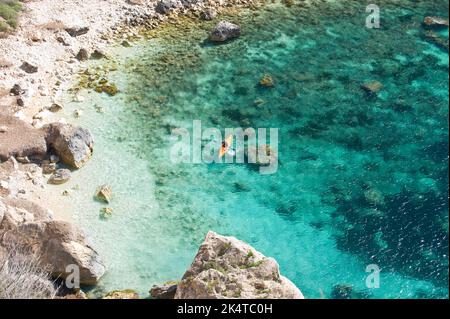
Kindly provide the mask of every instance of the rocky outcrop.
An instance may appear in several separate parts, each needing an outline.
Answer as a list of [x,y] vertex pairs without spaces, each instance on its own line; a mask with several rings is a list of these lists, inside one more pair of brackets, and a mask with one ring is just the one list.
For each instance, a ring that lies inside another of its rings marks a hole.
[[175,0],[160,0],[156,5],[155,10],[157,13],[164,14],[164,15],[169,13],[170,11],[176,7],[177,3]]
[[155,285],[151,288],[150,293],[151,297],[157,299],[174,299],[176,292],[177,288],[177,284],[165,284],[161,285]]
[[50,213],[33,203],[23,200],[4,200],[0,199],[0,245],[7,250],[10,247],[19,247],[24,249],[28,249],[40,257],[41,265],[50,271],[53,276],[64,278],[71,273],[72,270],[66,266],[72,265],[77,266],[80,272],[80,283],[88,285],[95,284],[105,272],[105,267],[101,261],[96,251],[90,246],[82,232],[76,227],[67,222],[63,221],[53,220]]
[[0,160],[5,161],[11,156],[22,157],[34,157],[43,158],[47,152],[47,145],[45,139],[45,133],[42,131],[37,129],[15,117],[0,115],[0,127],[2,128],[0,132]]
[[127,290],[118,290],[107,293],[102,299],[139,299],[139,295],[136,291],[129,289],[125,289]]
[[226,21],[220,21],[214,28],[211,32],[209,37],[210,41],[215,42],[223,42],[239,37],[241,33],[241,30],[239,26],[230,22]]
[[276,261],[272,258],[266,257],[247,244],[233,237],[225,237],[209,231],[191,266],[184,275],[176,290],[175,299],[199,299],[206,298],[210,299],[227,298],[273,298],[302,299],[303,295],[297,287],[288,279],[280,274],[279,267]]
[[47,145],[59,156],[62,162],[75,168],[80,168],[89,160],[92,155],[94,141],[89,131],[80,127],[75,127],[69,124],[57,123],[53,123],[44,127],[46,134]]
[[432,16],[428,16],[426,17],[425,17],[422,24],[425,28],[432,29],[439,29],[448,28],[449,26],[449,20],[445,18]]

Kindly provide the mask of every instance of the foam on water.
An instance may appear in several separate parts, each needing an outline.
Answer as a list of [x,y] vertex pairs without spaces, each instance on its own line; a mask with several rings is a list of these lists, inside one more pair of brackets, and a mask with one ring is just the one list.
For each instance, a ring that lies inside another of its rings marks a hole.
[[[241,24],[244,31],[243,37],[225,45],[213,46],[203,41],[214,22],[183,21],[187,27],[167,25],[149,41],[143,41],[132,49],[116,49],[118,69],[107,74],[109,81],[117,84],[121,92],[113,97],[81,90],[86,101],[68,103],[64,115],[70,116],[74,109],[84,109],[83,117],[72,121],[91,129],[96,141],[95,155],[86,167],[74,173],[73,183],[60,187],[71,189],[69,195],[76,208],[74,219],[86,230],[110,270],[96,290],[133,288],[145,295],[151,285],[181,278],[208,230],[238,237],[279,262],[282,273],[295,282],[307,297],[333,297],[333,287],[340,284],[353,285],[356,296],[377,298],[446,297],[448,285],[448,256],[442,255],[448,248],[448,190],[446,186],[448,167],[448,53],[423,40],[419,23],[425,14],[444,15],[445,1],[418,2],[413,6],[406,2],[400,11],[394,3],[386,0],[383,30],[364,29],[364,6],[351,2],[343,10],[342,3],[307,9],[270,5],[270,10],[246,11],[228,18]],[[253,167],[243,164],[175,164],[170,162],[170,128],[178,126],[191,127],[194,119],[202,120],[203,127],[277,127],[280,131],[279,169],[275,175],[261,175]],[[105,182],[114,189],[113,216],[106,220],[99,218],[99,211],[104,205],[93,200],[94,189]],[[382,268],[380,289],[366,289],[366,265],[376,263]],[[377,98],[368,98],[359,86],[368,80],[379,80],[385,85]],[[271,74],[276,84],[271,90],[256,85],[264,74]],[[261,105],[254,105],[258,98],[265,102]],[[404,21],[405,10],[412,16]]]

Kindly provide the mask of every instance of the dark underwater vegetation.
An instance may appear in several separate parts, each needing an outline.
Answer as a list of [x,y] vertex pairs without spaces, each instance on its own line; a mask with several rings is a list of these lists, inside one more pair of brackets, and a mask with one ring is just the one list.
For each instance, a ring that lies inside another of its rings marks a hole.
[[[163,24],[159,29],[142,32],[148,37],[133,53],[123,57],[118,69],[109,76],[118,83],[120,94],[95,101],[106,110],[89,124],[98,138],[127,151],[142,161],[154,180],[154,198],[158,204],[150,218],[145,200],[131,186],[125,192],[138,202],[133,221],[139,225],[134,230],[121,229],[124,233],[133,232],[136,245],[127,239],[127,247],[135,247],[128,257],[138,273],[152,273],[147,277],[139,276],[144,290],[158,281],[180,278],[208,229],[240,238],[279,262],[282,273],[298,285],[306,297],[403,298],[448,298],[448,148],[448,50],[427,38],[421,23],[426,15],[448,16],[448,1],[380,1],[381,29],[369,29],[364,27],[366,1],[323,2],[310,6],[296,0],[293,5],[272,4],[255,10],[230,11],[210,23],[184,17],[179,24]],[[167,155],[171,146],[170,129],[176,127],[190,127],[193,120],[202,120],[203,127],[274,127],[279,128],[279,169],[274,175],[261,175],[250,164],[172,164]],[[219,18],[240,23],[243,30],[241,38],[222,45],[212,45],[205,40],[210,29]],[[366,289],[364,268],[369,264],[377,264],[381,269],[381,288]],[[370,94],[360,86],[371,81],[379,81],[383,85],[378,93]],[[258,84],[264,75],[270,75],[274,85],[269,88]],[[95,229],[97,221],[79,221],[87,228]],[[110,125],[107,131],[94,128],[100,121]],[[438,31],[440,38],[448,41],[448,30]],[[126,177],[140,175],[134,168]],[[143,252],[150,247],[156,250],[151,253]],[[150,228],[155,231],[150,235],[145,232]]]

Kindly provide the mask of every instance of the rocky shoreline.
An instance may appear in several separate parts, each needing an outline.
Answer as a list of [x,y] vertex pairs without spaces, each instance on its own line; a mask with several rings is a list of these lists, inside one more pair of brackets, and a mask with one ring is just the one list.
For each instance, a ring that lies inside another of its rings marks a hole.
[[[63,279],[70,275],[67,266],[76,265],[80,271],[80,284],[94,286],[106,271],[106,267],[81,230],[70,223],[70,213],[50,210],[52,195],[45,184],[62,184],[70,178],[70,169],[79,169],[88,161],[92,154],[94,146],[93,138],[87,130],[67,124],[64,119],[59,119],[57,113],[63,107],[60,97],[71,85],[83,62],[89,59],[108,58],[107,48],[114,43],[132,42],[140,38],[138,28],[154,29],[162,22],[175,20],[178,15],[192,15],[204,20],[210,20],[227,7],[255,5],[258,1],[242,0],[217,1],[137,0],[98,0],[86,4],[82,1],[25,1],[19,26],[13,34],[0,34],[0,84],[0,260],[5,260],[12,250],[24,251],[34,256],[39,256],[39,264],[55,278]],[[299,290],[286,278],[279,274],[278,265],[273,259],[267,258],[249,246],[233,238],[225,237],[209,232],[191,268],[183,278],[179,284],[152,288],[151,295],[155,298],[304,298]],[[211,32],[211,41],[225,41],[240,35],[239,26],[223,23]],[[138,294],[126,290],[109,293],[104,298],[135,298]],[[80,290],[62,293],[68,298],[86,298]],[[207,268],[212,263],[221,265],[219,270]],[[224,247],[228,247],[232,254],[222,253]],[[213,251],[219,251],[214,261],[211,255]],[[230,270],[227,274],[219,272],[225,268]],[[238,283],[244,277],[249,278],[243,283]],[[205,249],[209,251],[209,257],[204,256]],[[236,258],[241,259],[242,264],[236,264]]]
[[151,0],[97,0],[89,2],[57,1],[44,0],[37,2],[25,2],[20,24],[14,33],[0,35],[0,82],[0,113],[6,113],[20,118],[39,128],[57,117],[50,116],[61,103],[60,97],[72,84],[75,76],[80,69],[82,62],[90,58],[101,58],[107,56],[108,46],[125,41],[129,42],[140,39],[138,27],[155,28],[163,21],[175,21],[179,15],[191,15],[207,20],[229,7],[236,6],[251,6],[265,1],[237,0],[225,0],[190,1],[168,0],[157,1]]

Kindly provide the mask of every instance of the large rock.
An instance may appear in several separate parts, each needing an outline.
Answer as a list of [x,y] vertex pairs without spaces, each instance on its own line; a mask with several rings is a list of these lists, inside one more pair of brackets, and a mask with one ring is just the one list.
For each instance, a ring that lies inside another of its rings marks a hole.
[[233,237],[225,237],[209,231],[191,266],[186,272],[177,287],[175,299],[200,299],[205,298],[209,299],[230,298],[272,298],[303,299],[302,293],[290,280],[280,274],[279,267],[275,259],[266,257],[247,244]]
[[20,69],[21,69],[27,73],[34,73],[38,72],[38,68],[37,66],[26,61],[24,61],[20,67]]
[[422,23],[425,28],[432,28],[436,29],[447,28],[449,27],[449,20],[445,18],[432,16],[428,16],[424,18],[423,23]]
[[200,15],[201,19],[208,21],[213,20],[217,15],[217,11],[213,8],[207,8],[203,11],[202,11]]
[[11,156],[20,157],[32,157],[43,158],[47,152],[47,147],[45,139],[45,133],[42,131],[37,129],[15,117],[2,115],[0,113],[0,127],[2,128],[0,131],[0,160],[5,161]]
[[241,33],[241,30],[239,26],[230,22],[226,21],[220,21],[214,28],[211,32],[209,37],[210,41],[217,42],[224,42],[231,39],[239,37]]
[[156,5],[155,10],[157,13],[164,14],[168,14],[172,9],[176,7],[177,3],[175,0],[160,0]]
[[174,299],[174,297],[176,293],[177,288],[177,284],[164,284],[162,285],[155,285],[151,288],[150,293],[151,297],[157,299]]
[[81,48],[78,53],[77,52],[76,59],[78,59],[80,61],[85,61],[89,59],[90,55],[89,53],[85,48]]
[[70,36],[75,37],[86,34],[89,30],[89,28],[90,27],[86,26],[79,25],[77,26],[66,27],[65,30]]
[[80,279],[81,284],[91,285],[96,283],[105,272],[105,266],[101,261],[96,251],[90,246],[82,232],[76,226],[64,221],[52,220],[47,212],[35,204],[21,200],[0,202],[0,214],[3,215],[0,225],[0,245],[8,250],[8,247],[17,247],[25,249],[29,249],[40,257],[41,265],[47,269],[56,277],[66,278],[71,273],[72,269],[66,267],[73,265],[79,267]]
[[69,124],[57,123],[52,123],[43,128],[46,132],[46,138],[47,144],[60,158],[64,163],[76,168],[80,168],[89,160],[92,155],[94,141],[89,131],[80,127],[75,127]]

